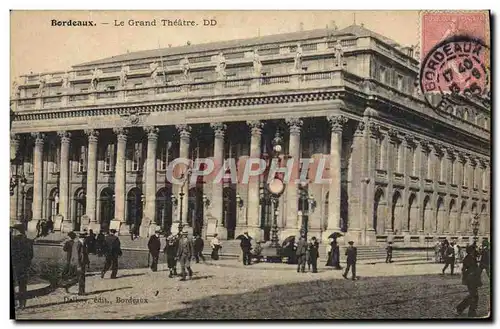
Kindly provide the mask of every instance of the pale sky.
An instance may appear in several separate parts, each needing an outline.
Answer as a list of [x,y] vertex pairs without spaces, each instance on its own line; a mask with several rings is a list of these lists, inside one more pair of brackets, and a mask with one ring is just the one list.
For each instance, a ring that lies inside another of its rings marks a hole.
[[[157,48],[161,47],[185,45],[188,40],[193,44],[252,37],[298,31],[302,21],[304,30],[323,28],[333,20],[340,30],[352,24],[355,18],[358,25],[363,23],[365,27],[392,39],[403,45],[416,45],[419,39],[419,11],[230,11],[11,11],[11,78],[31,71],[36,72],[65,71],[73,65],[130,52]],[[94,27],[51,27],[51,19],[68,20],[93,20],[98,24]],[[193,27],[161,27],[161,19],[174,19],[194,20],[200,25]],[[126,25],[129,19],[140,20],[151,20],[157,18],[157,27],[131,27]],[[217,19],[217,27],[203,27],[203,19]],[[125,27],[114,27],[114,20],[125,20]]]

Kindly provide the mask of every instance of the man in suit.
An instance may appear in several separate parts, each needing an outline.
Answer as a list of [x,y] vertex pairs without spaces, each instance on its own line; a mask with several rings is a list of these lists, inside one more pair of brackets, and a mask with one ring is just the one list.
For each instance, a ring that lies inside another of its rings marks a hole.
[[65,242],[63,246],[63,250],[66,254],[66,261],[65,268],[63,273],[63,277],[68,276],[70,271],[70,267],[72,251],[74,241],[76,237],[76,233],[72,231],[68,233],[69,240],[65,241]]
[[386,249],[386,263],[392,263],[392,258],[393,248],[392,243],[393,242],[389,241],[387,246]]
[[204,242],[202,238],[198,235],[197,234],[194,238],[194,256],[197,264],[198,262],[199,264],[200,258],[201,258],[203,262],[206,262],[205,258],[202,253],[204,248]]
[[194,254],[194,248],[192,240],[188,239],[188,232],[182,232],[177,251],[177,258],[180,263],[181,269],[181,281],[186,281],[186,268],[188,272],[188,279],[191,279],[193,273],[190,266],[190,261]]
[[482,286],[481,277],[481,271],[477,264],[477,260],[475,256],[475,252],[474,247],[471,245],[466,247],[466,252],[467,254],[463,260],[462,265],[462,284],[466,285],[469,293],[456,307],[457,312],[460,316],[468,307],[468,317],[475,317],[478,315],[476,314],[479,297],[478,292],[478,288]]
[[343,276],[346,280],[350,269],[352,268],[352,280],[356,280],[356,270],[357,252],[357,248],[353,246],[354,242],[353,241],[349,241],[348,243],[349,245],[347,249],[346,250],[345,254],[347,257],[347,266],[343,275]]
[[243,265],[251,265],[251,239],[247,232],[244,232],[243,236],[241,239],[240,246],[242,251],[243,259]]
[[456,254],[455,256],[454,242],[451,242],[451,245],[447,244],[445,244],[444,257],[445,265],[442,270],[442,273],[444,276],[445,272],[449,265],[451,268],[451,275],[454,275],[455,260]]
[[118,267],[118,259],[122,254],[120,241],[116,234],[116,230],[112,229],[105,239],[106,250],[105,253],[106,260],[104,268],[101,274],[101,278],[104,278],[104,276],[111,266],[112,273],[111,271],[111,279],[116,279],[117,275]]
[[67,293],[69,293],[69,288],[78,282],[78,295],[85,295],[85,275],[88,256],[87,258],[85,247],[83,241],[86,236],[86,232],[80,232],[78,238],[74,232],[69,236],[73,238],[73,242],[71,245],[71,249],[69,258],[68,281],[64,287]]
[[164,249],[164,253],[166,254],[167,259],[167,263],[169,270],[169,278],[171,278],[175,276],[177,276],[177,272],[176,268],[177,262],[176,256],[177,258],[178,241],[177,237],[175,235],[171,234],[167,239],[167,241],[166,245]]
[[298,274],[300,272],[304,273],[305,271],[306,260],[307,250],[307,243],[304,236],[301,236],[296,246],[296,254],[298,263],[297,270]]
[[159,237],[160,231],[156,230],[154,235],[151,236],[148,242],[148,248],[152,258],[151,270],[156,273],[157,269],[157,268],[160,251],[161,246],[161,242]]
[[317,273],[317,260],[319,257],[319,244],[316,239],[316,237],[312,237],[308,247],[309,251],[309,261],[312,267],[312,273]]
[[19,308],[24,308],[26,305],[26,295],[29,270],[33,256],[33,244],[32,240],[28,239],[25,234],[25,229],[23,224],[19,223],[12,226],[11,229],[11,261],[14,279],[18,286],[18,292]]

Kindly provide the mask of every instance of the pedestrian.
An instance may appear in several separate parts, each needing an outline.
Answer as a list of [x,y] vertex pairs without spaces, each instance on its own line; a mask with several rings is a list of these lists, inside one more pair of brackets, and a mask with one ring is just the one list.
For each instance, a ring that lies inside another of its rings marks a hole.
[[203,257],[204,242],[200,235],[196,235],[194,238],[194,256],[197,264],[198,262],[199,264],[200,257],[204,263],[205,262],[206,262],[204,255]]
[[386,249],[386,263],[392,263],[392,259],[393,249],[392,243],[393,242],[389,241],[387,246]]
[[96,254],[96,236],[91,228],[90,230],[89,228],[89,233],[85,240],[85,244],[87,249],[88,254]]
[[90,262],[88,248],[86,242],[88,239],[88,234],[86,230],[83,230],[85,231],[79,233],[79,240],[82,244],[83,248],[83,261],[85,265],[89,270],[90,268]]
[[63,271],[63,278],[67,278],[68,275],[69,277],[70,271],[70,267],[72,251],[73,244],[76,237],[76,236],[75,232],[71,231],[67,235],[69,239],[65,241],[64,245],[63,246],[63,250],[66,254],[66,260],[65,267]]
[[14,277],[14,281],[18,286],[18,307],[21,309],[26,307],[26,296],[29,271],[33,257],[33,244],[32,240],[28,239],[25,234],[25,229],[23,224],[19,223],[13,225],[11,228],[11,256],[12,272]]
[[102,257],[105,253],[106,245],[105,239],[104,230],[100,230],[99,234],[97,235],[95,244],[96,248],[96,254],[97,252],[98,257]]
[[451,245],[445,244],[444,257],[445,265],[442,270],[442,273],[444,276],[445,272],[449,265],[451,268],[451,275],[454,275],[455,259],[455,255],[454,242],[452,242]]
[[148,242],[148,248],[152,258],[151,270],[154,272],[158,271],[157,270],[158,262],[161,246],[161,242],[159,237],[160,231],[161,230],[156,230],[155,233],[150,238]]
[[352,268],[352,280],[356,280],[356,272],[357,252],[357,248],[353,246],[354,242],[349,240],[348,244],[350,245],[346,248],[345,254],[347,257],[347,266],[343,275],[343,276],[346,280],[350,269]]
[[478,293],[478,289],[482,284],[480,276],[481,273],[477,264],[473,245],[471,245],[466,247],[466,255],[463,261],[462,268],[462,284],[466,285],[468,290],[468,294],[456,307],[457,315],[461,315],[466,308],[468,308],[468,317],[475,317],[479,298]]
[[101,278],[105,278],[104,277],[107,271],[111,268],[111,279],[116,279],[118,270],[118,257],[122,256],[122,253],[120,241],[116,234],[117,231],[115,229],[111,229],[109,234],[105,238],[106,247],[105,254],[106,258],[105,265],[101,273]]
[[194,252],[194,247],[192,241],[188,239],[188,232],[182,232],[182,237],[179,243],[177,251],[177,258],[180,263],[181,269],[181,281],[186,281],[186,269],[188,273],[188,279],[191,279],[193,274],[192,269],[191,271],[190,261],[193,256]]
[[304,273],[305,271],[307,248],[308,246],[306,241],[305,236],[301,235],[298,242],[297,241],[296,246],[297,266],[297,270],[298,274],[300,272]]
[[219,249],[223,248],[222,247],[218,238],[218,234],[214,234],[214,236],[211,241],[210,244],[212,249],[211,258],[214,260],[218,260],[219,258]]
[[484,269],[489,279],[490,277],[490,248],[488,240],[483,240],[482,245],[482,247],[480,253],[480,260],[479,262],[480,272],[481,274]]
[[248,232],[244,232],[244,233],[241,239],[240,246],[240,247],[242,251],[243,265],[251,265],[251,238],[248,234]]
[[331,244],[332,248],[332,265],[335,269],[340,270],[343,268],[340,265],[340,251],[339,246],[337,242],[337,238],[336,235],[333,239]]
[[167,263],[169,271],[169,278],[171,278],[175,276],[177,276],[177,272],[176,267],[177,263],[176,256],[177,258],[178,241],[176,237],[172,234],[167,238],[167,242],[165,247],[164,252],[166,255],[167,259]]
[[317,260],[319,257],[319,244],[316,239],[316,237],[312,237],[308,247],[309,263],[311,264],[312,268],[312,273],[317,273]]
[[66,293],[69,293],[69,288],[74,284],[78,283],[78,295],[85,295],[85,275],[87,264],[87,260],[86,251],[84,245],[84,240],[86,236],[86,232],[80,232],[77,238],[75,233],[71,236],[74,236],[71,252],[70,260],[70,264],[68,276],[69,283],[64,286]]
[[136,225],[135,223],[131,223],[130,226],[129,230],[130,236],[130,237],[132,241],[135,240],[136,236],[135,232],[136,230]]
[[440,263],[441,261],[441,243],[438,241],[434,247],[435,261],[435,263]]

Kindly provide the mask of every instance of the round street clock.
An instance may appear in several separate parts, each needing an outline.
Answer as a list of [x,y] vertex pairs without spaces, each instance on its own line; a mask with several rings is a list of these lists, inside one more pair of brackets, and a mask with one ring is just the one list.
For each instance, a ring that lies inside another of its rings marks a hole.
[[284,190],[284,184],[282,180],[278,178],[274,178],[268,185],[268,189],[273,195],[277,195],[278,196],[282,194]]

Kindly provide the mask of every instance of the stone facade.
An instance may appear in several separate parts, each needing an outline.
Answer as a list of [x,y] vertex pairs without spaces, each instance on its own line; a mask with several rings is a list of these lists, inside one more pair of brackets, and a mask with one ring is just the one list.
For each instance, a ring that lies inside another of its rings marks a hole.
[[[417,80],[418,62],[407,48],[401,49],[363,28],[356,26],[337,31],[312,31],[248,40],[222,49],[218,43],[161,50],[162,64],[140,52],[75,66],[70,72],[26,76],[11,100],[16,116],[12,126],[13,174],[27,177],[27,186],[17,186],[11,198],[11,220],[28,220],[28,229],[34,229],[39,219],[62,217],[61,230],[118,226],[123,234],[133,222],[141,235],[147,235],[152,224],[174,231],[180,221],[195,232],[207,235],[217,232],[223,239],[231,239],[246,230],[255,237],[268,239],[275,211],[281,236],[296,235],[305,225],[309,233],[325,240],[331,232],[343,231],[347,239],[369,245],[391,240],[411,245],[419,245],[447,237],[466,241],[472,236],[471,220],[479,214],[480,236],[490,235],[490,108],[479,102],[441,112],[430,108],[414,86]],[[183,185],[169,184],[167,166],[176,157],[195,159],[211,156],[217,161],[235,157],[240,163],[251,158],[268,157],[271,152],[271,142],[277,130],[283,132],[285,153],[292,158],[327,158],[325,170],[312,165],[308,173],[308,185],[288,184],[277,209],[273,209],[263,179],[244,184],[225,181],[221,184],[197,182]],[[319,170],[330,184],[313,183],[313,179]],[[343,58],[336,51],[337,40],[341,40]],[[297,63],[298,48],[300,52],[300,68]]]

